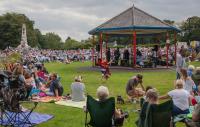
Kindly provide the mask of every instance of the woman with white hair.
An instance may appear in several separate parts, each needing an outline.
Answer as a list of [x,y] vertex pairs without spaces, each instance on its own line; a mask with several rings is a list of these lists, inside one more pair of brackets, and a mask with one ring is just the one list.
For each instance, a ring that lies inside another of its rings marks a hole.
[[175,116],[179,114],[188,114],[189,112],[189,101],[190,97],[189,99],[190,96],[189,92],[184,89],[183,86],[183,81],[181,80],[176,80],[175,87],[175,89],[171,91],[168,92],[167,95],[165,95],[158,98],[161,99],[166,99],[170,98],[172,99],[174,104],[172,114],[173,112],[174,117]]
[[98,87],[97,91],[96,95],[97,93],[97,99],[98,97],[99,101],[103,101],[107,99],[109,95],[109,93],[108,88],[104,86],[99,86],[101,87]]
[[[104,100],[108,99],[109,93],[109,91],[107,87],[105,86],[99,86],[97,89],[96,95],[97,93],[97,99],[98,97],[99,101],[106,101]],[[120,119],[123,119],[124,116],[125,118],[125,116],[122,112],[121,110],[116,108],[115,111],[115,120],[113,120],[117,123],[124,124],[123,123],[123,120],[122,121]],[[122,123],[119,123],[121,122],[122,122]]]
[[84,101],[85,99],[85,86],[83,82],[82,84],[82,77],[80,76],[76,76],[75,79],[75,83],[74,81],[71,85],[71,93],[72,101]]

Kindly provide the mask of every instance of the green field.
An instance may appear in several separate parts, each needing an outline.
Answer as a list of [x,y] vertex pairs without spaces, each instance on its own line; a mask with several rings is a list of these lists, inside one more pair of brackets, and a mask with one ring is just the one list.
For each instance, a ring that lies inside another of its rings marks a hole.
[[[115,96],[120,95],[127,100],[125,92],[125,87],[128,79],[138,73],[143,74],[144,78],[143,82],[144,86],[150,85],[158,89],[160,95],[164,94],[168,91],[173,89],[173,83],[175,79],[175,71],[170,70],[154,71],[156,72],[150,71],[137,72],[131,71],[112,71],[112,77],[107,81],[101,81],[101,75],[100,71],[96,71],[92,69],[86,69],[91,67],[91,63],[89,62],[82,63],[76,62],[71,64],[55,63],[46,63],[45,65],[50,72],[54,72],[58,73],[61,77],[61,81],[64,87],[65,93],[70,93],[70,86],[73,81],[75,76],[79,75],[83,75],[83,81],[85,84],[87,93],[95,97],[96,90],[99,85],[104,85],[108,87],[110,92],[110,96]],[[73,108],[62,106],[57,105],[52,103],[40,103],[35,111],[42,113],[46,113],[54,115],[53,119],[45,123],[38,125],[40,127],[84,127],[85,114],[82,109]],[[124,123],[124,127],[135,127],[134,123],[138,116],[138,113],[130,112],[130,116]],[[136,106],[130,103],[127,103],[123,105],[115,105],[125,110],[130,111],[135,108]],[[200,66],[200,62],[196,62],[195,65]],[[178,126],[180,127],[185,126],[180,124]]]

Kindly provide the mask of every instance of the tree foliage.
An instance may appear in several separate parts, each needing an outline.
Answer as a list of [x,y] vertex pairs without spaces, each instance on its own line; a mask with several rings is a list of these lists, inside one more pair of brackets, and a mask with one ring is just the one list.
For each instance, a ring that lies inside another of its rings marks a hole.
[[34,25],[34,21],[31,20],[23,14],[13,13],[7,13],[1,16],[0,17],[0,48],[3,49],[7,47],[8,46],[16,47],[17,46],[20,44],[21,37],[22,25],[24,23],[26,24],[28,40],[28,44],[33,47],[34,45],[35,47],[38,43],[36,35],[34,29],[33,30]]
[[183,33],[181,37],[181,41],[190,41],[195,40],[200,41],[200,17],[194,16],[193,17],[189,17],[187,20],[182,23],[181,27],[182,33]]
[[[81,42],[78,41],[69,37],[68,37],[63,43],[61,38],[58,34],[51,32],[47,33],[43,36],[40,30],[34,27],[34,21],[30,20],[27,16],[23,14],[13,13],[5,13],[7,14],[0,15],[0,49],[4,49],[9,46],[13,47],[17,47],[20,43],[21,38],[22,24],[26,23],[28,44],[32,47],[38,47],[44,49],[63,49],[61,50],[70,49],[78,49],[94,47],[98,42],[100,37],[96,36],[95,37],[93,41],[93,38],[89,38],[85,40],[81,40]],[[189,18],[180,25],[183,34],[180,34],[178,37],[180,41],[184,41],[195,40],[200,41],[200,17],[194,16]],[[114,42],[116,41],[118,45],[122,45],[127,46],[132,44],[132,36],[118,37],[120,36],[114,37],[109,37],[103,36],[103,41]],[[146,37],[137,37],[137,42],[141,44],[157,42],[158,38],[156,37],[150,37],[144,36]],[[169,20],[162,20],[165,22],[171,25],[175,25],[175,21]],[[164,43],[165,43],[166,36],[162,36],[159,40]],[[174,33],[169,33],[172,35],[169,37],[172,37]]]
[[4,49],[9,46],[13,47],[17,47],[20,44],[21,38],[22,24],[26,24],[28,44],[32,47],[37,47],[47,49],[72,49],[87,48],[91,47],[92,44],[89,38],[81,42],[79,42],[74,39],[71,39],[69,36],[63,43],[61,37],[55,33],[51,32],[47,33],[44,35],[43,36],[39,29],[35,28],[34,27],[34,21],[30,20],[27,16],[23,14],[13,13],[7,13],[0,16],[0,49]]
[[42,40],[43,38],[41,45],[42,48],[47,49],[61,49],[61,42],[62,44],[60,36],[54,33],[46,33],[47,34],[43,35],[43,37]]

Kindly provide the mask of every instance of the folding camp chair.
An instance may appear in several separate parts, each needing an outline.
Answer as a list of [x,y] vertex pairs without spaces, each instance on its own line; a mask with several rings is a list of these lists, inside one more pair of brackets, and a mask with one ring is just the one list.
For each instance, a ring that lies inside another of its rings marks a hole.
[[171,124],[172,126],[172,118],[173,102],[174,101],[170,100],[168,101],[158,105],[153,104],[152,106],[152,104],[148,104],[147,107],[146,112],[146,116],[145,120],[144,127],[170,127]]
[[87,113],[86,111],[85,126],[87,127],[91,126],[96,127],[112,127],[113,123],[112,120],[115,110],[115,101],[114,97],[112,97],[104,101],[98,101],[93,98],[89,95],[87,97],[87,111],[89,112],[90,116],[90,120],[91,121],[87,122]]
[[[3,94],[3,99],[4,100],[0,101],[1,115],[1,125],[8,126],[18,126],[22,127],[27,126],[33,126],[29,119],[30,116],[33,111],[36,107],[38,103],[36,102],[24,101],[20,101],[20,93],[18,92],[21,92],[20,89],[5,89]],[[29,110],[23,110],[22,106],[25,102],[26,104],[26,105],[30,104],[33,106],[29,106]]]
[[139,115],[139,119],[135,122],[138,127],[144,127],[144,122],[146,118],[146,112],[148,104],[148,102],[145,102],[142,98],[140,104],[141,109]]

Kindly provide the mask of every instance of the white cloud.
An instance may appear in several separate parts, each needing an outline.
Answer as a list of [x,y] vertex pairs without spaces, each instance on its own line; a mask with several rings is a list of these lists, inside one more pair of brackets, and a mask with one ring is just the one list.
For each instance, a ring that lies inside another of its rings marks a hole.
[[[0,14],[8,12],[15,12],[22,13],[28,16],[30,19],[35,21],[35,27],[40,29],[43,33],[50,32],[54,32],[60,35],[64,41],[68,36],[69,36],[78,40],[89,38],[88,31],[99,25],[118,14],[123,11],[132,6],[132,0],[71,0],[0,0]],[[191,16],[200,16],[200,10],[198,6],[200,5],[200,1],[198,0],[138,0],[134,0],[135,6],[147,12],[156,17],[160,18],[161,20],[168,19],[177,21],[181,21]]]

